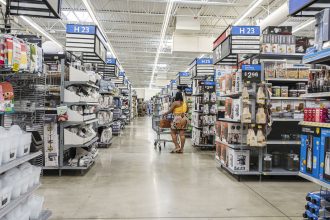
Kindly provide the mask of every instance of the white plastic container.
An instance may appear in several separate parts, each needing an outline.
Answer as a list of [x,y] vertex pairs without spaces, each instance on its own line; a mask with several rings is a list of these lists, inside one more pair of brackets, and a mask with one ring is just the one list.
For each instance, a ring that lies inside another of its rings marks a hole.
[[19,144],[17,151],[17,157],[19,158],[24,156],[30,153],[30,148],[32,140],[31,135],[31,133],[27,132],[26,132],[21,135],[21,136]]
[[19,220],[29,220],[30,218],[31,211],[29,206],[26,204],[24,204],[21,209],[21,211],[20,215]]
[[30,182],[34,182],[33,181],[34,176],[32,174],[32,169],[33,169],[31,164],[26,162],[27,163],[23,163],[25,164],[20,165],[19,169],[21,174],[22,182],[22,186],[21,188],[22,192],[21,192],[22,194],[27,192],[29,187],[29,186],[34,185]]
[[40,167],[32,166],[33,170],[32,168],[33,173],[33,177],[32,186],[38,185],[40,181],[40,177],[42,168]]
[[21,194],[22,185],[22,181],[21,177],[20,172],[17,168],[13,168],[5,173],[0,179],[1,179],[2,187],[10,186],[11,187],[11,198],[15,199],[19,197]]
[[1,186],[0,191],[0,206],[1,208],[4,207],[10,203],[12,196],[12,185],[10,185],[4,181],[2,177],[0,179]]
[[28,202],[30,213],[30,218],[33,219],[39,219],[42,209],[44,201],[44,197],[38,196],[32,196],[29,200],[29,204]]
[[20,143],[20,138],[22,134],[22,131],[18,125],[14,125],[10,127],[9,132],[10,143],[9,148],[9,161],[11,161],[17,158],[17,150]]

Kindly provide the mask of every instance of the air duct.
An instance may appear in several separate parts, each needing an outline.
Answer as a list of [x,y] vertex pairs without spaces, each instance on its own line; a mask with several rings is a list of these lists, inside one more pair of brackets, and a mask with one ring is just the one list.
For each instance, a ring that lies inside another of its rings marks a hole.
[[269,26],[277,26],[284,22],[288,19],[289,13],[288,3],[286,2],[272,13],[265,18],[265,19],[260,22],[260,26],[261,30]]

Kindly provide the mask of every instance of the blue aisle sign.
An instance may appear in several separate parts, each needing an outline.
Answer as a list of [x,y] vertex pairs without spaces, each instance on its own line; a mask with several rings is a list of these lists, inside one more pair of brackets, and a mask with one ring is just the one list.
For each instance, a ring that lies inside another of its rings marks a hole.
[[185,89],[185,93],[191,95],[193,90],[191,89],[193,88],[188,87],[186,88]]
[[190,76],[190,73],[188,72],[179,72],[179,76],[186,77]]
[[213,60],[210,58],[197,58],[197,62],[195,63],[200,64],[213,64]]
[[253,82],[257,83],[261,82],[261,65],[259,64],[252,64],[250,65],[242,65],[242,78],[244,82]]
[[240,36],[260,36],[260,27],[258,26],[233,26],[231,30],[231,35]]
[[96,26],[92,25],[87,25],[71,24],[67,24],[66,27],[66,33],[73,34],[81,34],[94,35],[96,32]]
[[114,58],[107,58],[106,60],[106,64],[114,64],[115,66],[116,62],[116,59]]
[[204,86],[215,86],[215,82],[213,81],[204,81]]
[[302,9],[307,5],[316,1],[317,0],[290,0],[289,3],[289,14],[292,15],[296,14],[298,12]]

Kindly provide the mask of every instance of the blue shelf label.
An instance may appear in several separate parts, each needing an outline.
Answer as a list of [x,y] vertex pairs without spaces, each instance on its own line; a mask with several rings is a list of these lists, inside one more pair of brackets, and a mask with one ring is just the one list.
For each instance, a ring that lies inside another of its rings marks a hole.
[[261,71],[261,65],[259,64],[253,64],[249,65],[242,65],[242,71]]
[[201,58],[196,60],[198,61],[195,63],[200,64],[213,64],[213,60],[210,58]]
[[242,65],[242,76],[243,82],[253,82],[257,83],[261,82],[261,65],[259,64],[253,64],[251,65]]
[[215,86],[215,82],[213,81],[204,81],[204,85],[207,86]]
[[106,60],[106,64],[116,64],[116,59],[114,58],[107,58]]
[[94,35],[96,32],[96,26],[92,25],[87,25],[71,24],[67,24],[66,27],[66,33],[75,34],[81,34]]
[[188,87],[186,89],[185,87],[185,92],[190,93],[192,93],[192,88]]
[[260,27],[258,26],[233,26],[231,30],[231,34],[233,35],[248,36],[260,36]]

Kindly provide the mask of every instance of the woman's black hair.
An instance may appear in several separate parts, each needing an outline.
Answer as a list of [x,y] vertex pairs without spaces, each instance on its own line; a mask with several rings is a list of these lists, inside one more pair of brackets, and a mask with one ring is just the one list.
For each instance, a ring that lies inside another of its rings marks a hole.
[[183,97],[182,92],[177,92],[175,96],[175,99],[173,100],[178,101],[183,101]]

